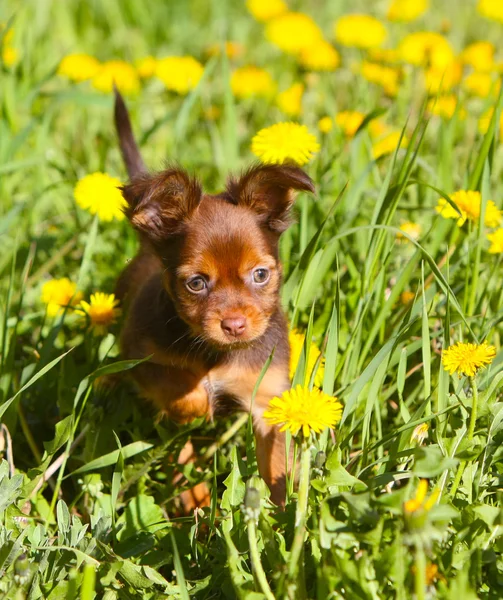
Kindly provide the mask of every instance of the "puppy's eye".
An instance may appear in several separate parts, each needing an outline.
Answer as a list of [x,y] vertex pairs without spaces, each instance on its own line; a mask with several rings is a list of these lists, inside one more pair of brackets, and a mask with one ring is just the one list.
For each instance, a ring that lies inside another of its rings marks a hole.
[[197,293],[203,292],[207,287],[207,283],[205,279],[201,276],[197,276],[187,281],[186,285],[188,289],[192,292]]
[[252,275],[254,283],[259,284],[264,284],[269,280],[270,274],[269,270],[265,268],[259,268],[254,270]]

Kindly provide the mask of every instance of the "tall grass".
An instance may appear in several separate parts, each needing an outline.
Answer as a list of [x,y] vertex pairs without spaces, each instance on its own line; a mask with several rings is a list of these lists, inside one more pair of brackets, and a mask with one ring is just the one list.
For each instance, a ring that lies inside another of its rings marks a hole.
[[[498,138],[501,98],[467,102],[468,118],[429,119],[411,68],[395,100],[383,97],[380,89],[351,73],[350,65],[360,54],[348,50],[343,69],[329,74],[305,76],[294,62],[265,41],[262,29],[238,2],[37,1],[7,2],[0,5],[0,20],[12,24],[20,57],[17,67],[0,71],[0,182],[2,251],[0,255],[0,423],[0,589],[5,598],[350,598],[501,598],[503,582],[501,488],[503,423],[501,329],[502,325],[501,257],[489,254],[483,219],[462,228],[434,211],[438,199],[458,189],[476,189],[502,207],[502,156]],[[100,223],[75,206],[72,190],[79,177],[99,169],[125,179],[112,125],[112,98],[83,85],[73,86],[55,74],[62,55],[85,51],[102,60],[187,53],[205,60],[205,75],[199,86],[185,98],[168,94],[157,80],[148,82],[137,97],[128,100],[145,159],[152,169],[174,159],[199,175],[209,191],[221,190],[228,174],[251,163],[250,138],[261,128],[286,118],[273,103],[256,99],[235,101],[228,79],[234,65],[221,56],[206,60],[208,45],[226,38],[240,41],[245,50],[241,62],[269,67],[282,89],[301,76],[308,82],[302,120],[315,132],[319,117],[351,108],[385,119],[409,138],[408,147],[374,161],[368,120],[350,141],[338,130],[319,135],[323,150],[307,169],[317,184],[316,198],[297,198],[297,223],[281,238],[285,280],[282,298],[292,325],[308,334],[296,377],[301,380],[311,339],[324,351],[323,390],[342,399],[345,413],[333,436],[325,434],[308,448],[311,467],[304,533],[295,518],[298,496],[292,485],[285,511],[275,510],[257,473],[251,431],[241,416],[180,427],[158,419],[125,382],[109,386],[110,376],[132,368],[135,363],[119,360],[115,329],[102,338],[85,331],[70,309],[51,319],[40,300],[41,285],[51,277],[70,277],[86,293],[113,290],[115,278],[135,251],[136,239],[126,223]],[[448,18],[451,42],[459,50],[471,39],[488,38],[498,43],[502,29],[474,16],[473,3],[436,3],[419,24],[390,27],[395,42],[408,30],[436,29]],[[486,338],[499,349],[495,361],[477,377],[478,419],[473,439],[467,438],[473,395],[466,378],[449,377],[441,365],[441,353],[455,340],[479,342]],[[344,12],[381,10],[372,2],[295,3],[324,26]],[[211,506],[183,516],[177,501],[180,492],[203,480],[212,487]],[[420,478],[439,493],[432,510],[407,513],[403,504],[416,496]],[[174,457],[190,438],[202,459],[183,467],[183,478],[173,485]],[[477,133],[476,116],[492,105],[497,108],[487,134]],[[423,227],[419,240],[400,233],[399,225],[412,219]],[[455,495],[450,492],[460,462],[467,462]],[[301,557],[291,555],[293,539],[304,534]],[[421,423],[428,426],[428,438],[420,442],[414,432]],[[207,118],[210,106],[219,109],[217,119]],[[413,300],[403,303],[403,292],[412,292]]]

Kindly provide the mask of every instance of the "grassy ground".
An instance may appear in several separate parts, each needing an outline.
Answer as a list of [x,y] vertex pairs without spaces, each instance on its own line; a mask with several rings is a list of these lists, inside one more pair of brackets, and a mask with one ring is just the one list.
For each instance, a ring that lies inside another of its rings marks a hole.
[[[276,598],[502,598],[503,592],[501,483],[503,428],[501,326],[502,319],[501,254],[490,254],[483,218],[459,226],[434,211],[439,198],[461,189],[482,191],[483,208],[490,199],[502,208],[502,155],[495,118],[484,136],[478,129],[478,118],[498,102],[497,95],[470,97],[462,83],[453,89],[461,106],[451,118],[428,117],[421,69],[403,64],[397,94],[391,97],[357,73],[363,51],[341,48],[342,66],[332,73],[307,73],[265,39],[264,29],[239,2],[193,0],[184,2],[8,0],[0,5],[0,21],[13,25],[17,64],[0,70],[1,327],[0,416],[2,421],[0,479],[0,594],[7,598],[270,598],[258,561]],[[345,415],[333,434],[313,441],[305,543],[300,556],[291,552],[294,536],[304,535],[296,517],[297,493],[290,493],[284,513],[269,504],[254,468],[252,439],[242,417],[181,427],[162,421],[123,382],[114,388],[96,384],[98,376],[128,367],[120,362],[116,341],[119,324],[100,337],[86,330],[72,309],[51,318],[40,299],[42,285],[51,278],[69,277],[87,297],[94,291],[113,292],[115,278],[136,249],[136,238],[125,222],[101,223],[75,205],[72,191],[78,179],[100,169],[125,181],[112,123],[112,96],[95,91],[88,83],[74,85],[55,73],[62,56],[78,50],[104,60],[190,54],[205,63],[205,78],[189,96],[167,92],[159,80],[149,80],[128,101],[147,165],[157,169],[171,159],[198,173],[209,192],[221,189],[229,171],[236,171],[251,163],[250,140],[259,129],[289,119],[271,98],[234,99],[229,89],[229,70],[249,63],[268,68],[282,91],[297,80],[305,83],[301,122],[317,135],[322,149],[306,168],[317,184],[317,198],[298,197],[296,225],[281,239],[285,274],[284,304],[293,327],[303,330],[325,354],[324,390],[341,398]],[[388,23],[390,48],[411,31],[444,31],[456,53],[476,39],[500,42],[503,26],[483,18],[470,2],[439,2],[416,22],[405,24]],[[404,131],[409,147],[373,160],[370,123],[349,138],[336,126],[326,135],[317,130],[318,119],[352,109],[379,119],[392,131]],[[442,367],[441,354],[453,342],[486,340],[498,349],[494,362],[471,381],[449,375]],[[342,14],[359,10],[385,18],[387,1],[296,2],[294,7],[309,13],[333,41],[332,22]],[[190,517],[180,516],[176,501],[181,490],[203,479],[212,487],[212,505]],[[183,469],[184,479],[172,484],[173,458],[189,438],[204,459]],[[235,59],[208,56],[209,45],[226,38],[240,42],[244,53]],[[411,220],[421,226],[418,240],[397,236],[399,226]],[[263,492],[259,517],[251,496],[242,506],[247,485]],[[427,439],[417,437],[421,423]]]

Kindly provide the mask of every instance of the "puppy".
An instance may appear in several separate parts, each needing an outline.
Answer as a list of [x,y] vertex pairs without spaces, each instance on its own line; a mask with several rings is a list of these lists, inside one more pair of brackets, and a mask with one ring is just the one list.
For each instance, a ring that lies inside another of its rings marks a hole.
[[[284,504],[286,463],[284,436],[264,421],[263,414],[270,400],[289,388],[289,350],[287,324],[279,300],[282,271],[278,255],[279,238],[289,225],[295,190],[314,192],[313,182],[305,172],[293,165],[261,165],[252,167],[240,177],[230,179],[224,192],[214,195],[204,193],[198,180],[179,168],[169,168],[156,174],[147,172],[134,138],[127,109],[120,94],[116,90],[115,119],[122,155],[131,181],[121,189],[127,204],[126,215],[141,239],[139,251],[120,276],[116,293],[126,304],[126,318],[121,338],[122,355],[128,359],[152,358],[133,369],[132,373],[141,393],[169,418],[182,424],[207,414],[213,416],[219,406],[232,402],[239,408],[252,413],[259,471],[271,490],[271,499],[278,504]],[[273,359],[252,402],[252,396],[262,368],[273,351]]]

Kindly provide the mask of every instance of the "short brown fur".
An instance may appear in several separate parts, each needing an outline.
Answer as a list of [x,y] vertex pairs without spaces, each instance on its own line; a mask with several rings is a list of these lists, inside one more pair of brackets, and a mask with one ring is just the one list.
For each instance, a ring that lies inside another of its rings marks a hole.
[[[177,422],[186,422],[203,415],[216,415],[221,405],[231,399],[239,408],[252,412],[260,473],[271,489],[271,497],[278,504],[283,504],[285,492],[285,462],[284,439],[277,429],[266,424],[262,416],[270,399],[288,389],[289,355],[287,324],[278,299],[282,274],[278,256],[279,235],[288,227],[295,190],[314,191],[312,181],[301,169],[292,165],[255,165],[239,178],[230,180],[225,192],[215,196],[204,194],[198,181],[179,168],[171,168],[156,174],[147,174],[133,137],[127,111],[120,95],[116,92],[116,122],[121,148],[132,181],[122,189],[128,205],[125,213],[141,238],[140,250],[118,279],[117,292],[126,307],[126,319],[121,339],[124,358],[137,359],[151,356],[150,360],[136,367],[132,373],[142,395],[153,402],[159,410]],[[252,394],[263,366],[274,350],[273,359],[252,404]]]

